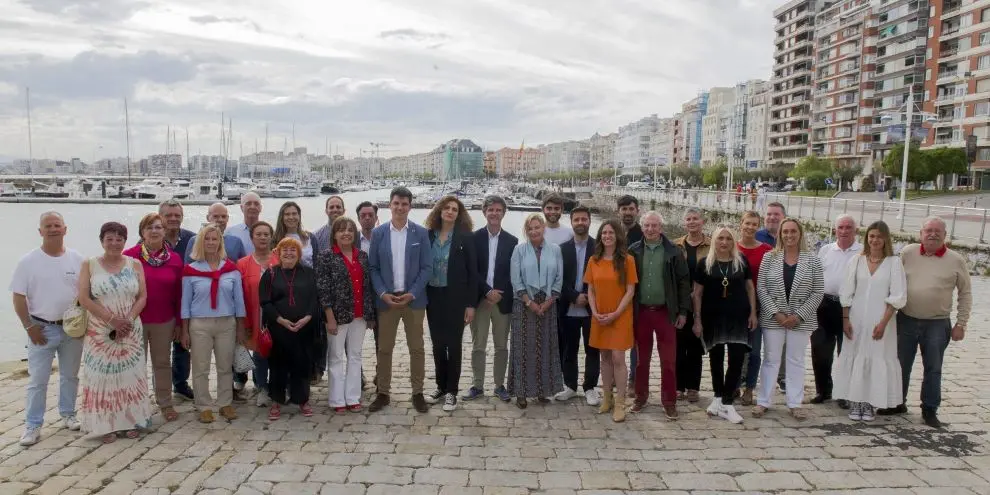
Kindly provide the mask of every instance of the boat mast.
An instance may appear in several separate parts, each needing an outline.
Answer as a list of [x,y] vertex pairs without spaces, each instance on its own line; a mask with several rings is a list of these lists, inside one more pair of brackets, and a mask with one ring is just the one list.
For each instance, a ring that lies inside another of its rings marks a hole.
[[28,86],[26,89],[26,103],[27,115],[28,137],[29,159],[29,175],[33,175],[33,153],[32,130],[31,119],[30,96],[30,89]]
[[127,98],[125,96],[124,100],[125,114],[125,139],[126,145],[127,163],[128,185],[132,184],[131,183],[131,172],[130,149],[129,120],[128,106],[127,102]]
[[190,157],[190,151],[189,138],[188,127],[185,128],[186,142],[186,158],[187,178],[191,180],[191,164],[189,159]]

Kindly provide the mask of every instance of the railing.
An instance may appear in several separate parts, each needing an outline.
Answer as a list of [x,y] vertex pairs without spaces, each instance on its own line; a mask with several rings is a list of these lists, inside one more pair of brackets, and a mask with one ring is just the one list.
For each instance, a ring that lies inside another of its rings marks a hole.
[[675,189],[671,190],[618,188],[609,188],[607,194],[613,196],[628,194],[638,198],[643,205],[641,209],[648,209],[650,200],[678,205],[732,212],[741,212],[753,209],[765,209],[766,204],[777,202],[783,204],[788,215],[806,221],[812,221],[829,224],[840,214],[850,214],[858,221],[860,226],[866,226],[875,221],[885,221],[893,232],[916,236],[920,233],[924,219],[934,216],[943,219],[947,226],[948,239],[967,241],[976,244],[987,244],[986,235],[988,215],[988,209],[949,205],[924,204],[913,202],[906,202],[902,216],[899,201],[884,201],[832,198],[826,191],[820,197],[795,196],[784,193],[767,193],[762,200],[758,196],[754,202],[751,194],[697,189]]

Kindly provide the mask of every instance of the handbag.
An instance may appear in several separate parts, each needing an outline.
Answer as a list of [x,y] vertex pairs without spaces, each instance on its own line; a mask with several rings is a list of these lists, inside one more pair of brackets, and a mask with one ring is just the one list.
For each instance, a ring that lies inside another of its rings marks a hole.
[[254,369],[254,361],[250,352],[247,348],[240,344],[237,344],[234,351],[233,368],[236,373],[246,373]]
[[74,338],[81,338],[85,333],[88,326],[88,312],[75,300],[71,306],[63,314],[63,329],[68,336]]
[[263,327],[260,330],[257,339],[257,352],[262,358],[267,359],[269,358],[273,343],[271,335],[267,329]]

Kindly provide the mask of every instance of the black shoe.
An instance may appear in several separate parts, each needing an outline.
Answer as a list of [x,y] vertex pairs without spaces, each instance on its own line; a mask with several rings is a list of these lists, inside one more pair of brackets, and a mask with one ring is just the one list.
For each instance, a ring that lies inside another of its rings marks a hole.
[[245,403],[247,400],[244,394],[243,390],[238,390],[234,389],[233,392],[232,398],[233,402],[240,403]]
[[516,404],[519,409],[526,409],[527,405],[528,405],[527,400],[527,399],[522,397],[518,397],[516,401]]
[[194,401],[194,395],[192,390],[188,384],[184,383],[174,387],[174,394],[179,396],[189,401]]
[[829,401],[833,398],[828,394],[819,394],[810,400],[811,405],[812,404],[821,404],[825,402]]
[[848,409],[850,408],[850,404],[848,400],[843,399],[839,399],[836,401],[839,408],[842,409]]
[[390,404],[390,399],[389,395],[379,393],[374,400],[368,407],[369,412],[375,412],[379,411]]
[[412,403],[415,410],[420,413],[426,413],[429,411],[429,407],[422,393],[413,394],[412,399]]
[[877,414],[883,416],[887,416],[905,414],[908,412],[905,404],[902,404],[892,408],[883,408],[877,410]]
[[786,393],[786,382],[782,380],[779,380],[777,383],[781,393]]
[[936,411],[923,409],[922,414],[924,423],[928,426],[935,428],[943,428],[948,426],[948,424],[942,422],[938,419]]

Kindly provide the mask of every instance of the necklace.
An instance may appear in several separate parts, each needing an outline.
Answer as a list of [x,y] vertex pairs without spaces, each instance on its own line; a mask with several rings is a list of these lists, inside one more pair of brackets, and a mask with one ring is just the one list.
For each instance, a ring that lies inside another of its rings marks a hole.
[[729,284],[728,278],[727,277],[728,273],[728,269],[723,269],[721,262],[720,261],[718,267],[723,277],[721,284],[723,288],[722,298],[727,298],[727,291]]
[[878,264],[882,262],[883,261],[883,257],[877,258],[873,258],[871,255],[869,258],[868,256],[868,261],[873,264]]

